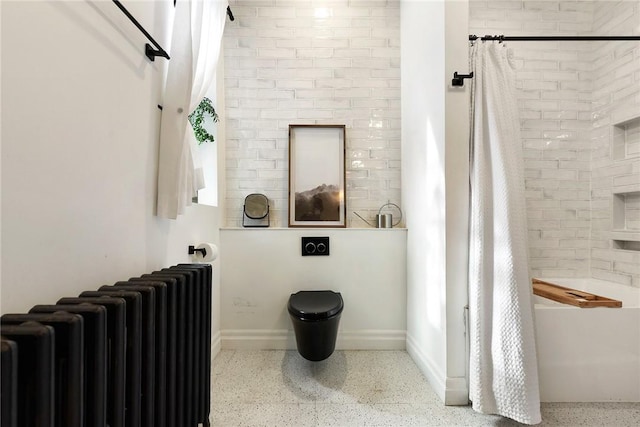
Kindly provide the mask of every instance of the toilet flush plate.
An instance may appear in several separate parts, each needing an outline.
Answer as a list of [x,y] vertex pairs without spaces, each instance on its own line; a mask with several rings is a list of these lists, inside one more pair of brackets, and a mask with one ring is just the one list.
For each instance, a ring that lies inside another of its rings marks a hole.
[[329,256],[330,252],[329,237],[328,236],[324,237],[301,237],[301,256]]

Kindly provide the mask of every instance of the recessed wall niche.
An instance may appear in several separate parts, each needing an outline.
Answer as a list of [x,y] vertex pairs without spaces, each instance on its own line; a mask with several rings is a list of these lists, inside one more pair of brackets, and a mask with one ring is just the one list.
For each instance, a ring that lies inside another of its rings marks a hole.
[[615,160],[627,159],[640,157],[640,117],[613,125],[612,146],[612,158]]
[[612,238],[614,241],[614,247],[618,249],[623,249],[636,251],[640,250],[640,191],[628,191],[630,192],[613,193],[613,223]]

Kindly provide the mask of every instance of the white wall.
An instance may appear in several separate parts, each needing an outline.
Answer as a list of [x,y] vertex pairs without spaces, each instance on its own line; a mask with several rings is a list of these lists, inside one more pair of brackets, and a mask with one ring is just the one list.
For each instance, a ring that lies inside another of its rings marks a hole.
[[[24,312],[37,303],[54,303],[57,299],[180,262],[188,262],[187,245],[218,240],[218,213],[215,208],[196,206],[189,208],[185,216],[176,221],[160,220],[154,216],[156,189],[158,131],[160,115],[162,69],[166,64],[161,57],[152,63],[143,55],[145,39],[112,2],[14,2],[2,1],[2,233],[1,312]],[[171,2],[137,2],[125,2],[131,12],[164,47],[169,37],[166,21],[173,8]],[[214,332],[219,330],[219,310],[215,310]],[[216,273],[214,295],[219,293]]]
[[467,2],[409,1],[401,2],[402,60],[402,196],[408,230],[407,267],[407,349],[441,398],[446,404],[466,404],[468,395],[465,377],[465,342],[462,318],[466,302],[467,234],[466,227],[468,191],[468,130],[468,96],[464,89],[449,89],[453,71],[466,72]]
[[[224,229],[220,230],[221,246],[225,249],[220,258],[225,267],[222,271],[221,307],[222,313],[222,348],[258,348],[295,349],[292,324],[287,311],[287,304],[290,294],[302,290],[333,290],[342,294],[345,306],[341,318],[337,345],[337,349],[404,349],[406,324],[406,229]],[[330,256],[301,256],[301,236],[328,236],[330,240]]]
[[467,31],[461,30],[468,28],[469,11],[467,0],[445,1],[445,80],[447,84],[445,99],[445,146],[446,224],[447,241],[446,246],[446,266],[447,370],[447,378],[445,403],[455,405],[466,405],[468,401],[467,366],[469,359],[466,348],[467,341],[465,319],[465,309],[468,299],[469,191],[469,108],[470,97],[468,80],[463,87],[452,87],[450,83],[454,72],[466,73],[468,69],[468,57],[469,45]]

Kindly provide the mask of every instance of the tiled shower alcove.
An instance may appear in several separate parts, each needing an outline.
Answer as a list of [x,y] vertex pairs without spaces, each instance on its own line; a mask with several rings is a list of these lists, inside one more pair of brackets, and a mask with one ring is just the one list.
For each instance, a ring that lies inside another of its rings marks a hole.
[[[612,237],[615,248],[627,250],[640,251],[640,182],[636,185],[627,186],[623,189],[613,192],[613,224]],[[613,130],[612,158],[616,161],[620,161],[640,157],[640,117],[614,125]]]

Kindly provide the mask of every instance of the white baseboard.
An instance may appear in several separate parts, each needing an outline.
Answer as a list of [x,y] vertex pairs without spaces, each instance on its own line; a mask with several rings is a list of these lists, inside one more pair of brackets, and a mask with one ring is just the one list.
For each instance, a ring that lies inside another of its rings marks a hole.
[[230,329],[221,331],[221,349],[260,350],[295,349],[295,339],[292,332],[285,330],[264,330],[242,329]]
[[211,347],[211,360],[213,360],[220,351],[221,349],[221,335],[220,331],[218,331],[212,336]]
[[446,387],[445,382],[445,376],[437,367],[418,347],[415,341],[411,335],[407,333],[407,339],[406,343],[407,351],[427,379],[434,391],[443,402],[445,401],[445,391]]
[[345,331],[339,332],[337,339],[336,348],[340,350],[406,350],[406,331],[402,330],[357,330],[355,331]]
[[[269,350],[296,350],[295,337],[292,330],[245,330],[230,329],[221,331],[221,349]],[[339,331],[336,344],[336,350],[406,350],[406,332],[402,330],[358,330],[356,331]]]
[[444,403],[448,406],[464,406],[469,405],[469,391],[467,381],[465,377],[448,377],[446,381],[445,398]]
[[468,405],[468,390],[465,378],[453,377],[449,378],[438,368],[436,364],[423,353],[418,347],[415,341],[411,335],[407,333],[407,340],[406,345],[407,351],[429,382],[435,392],[445,405],[451,406],[464,405]]

